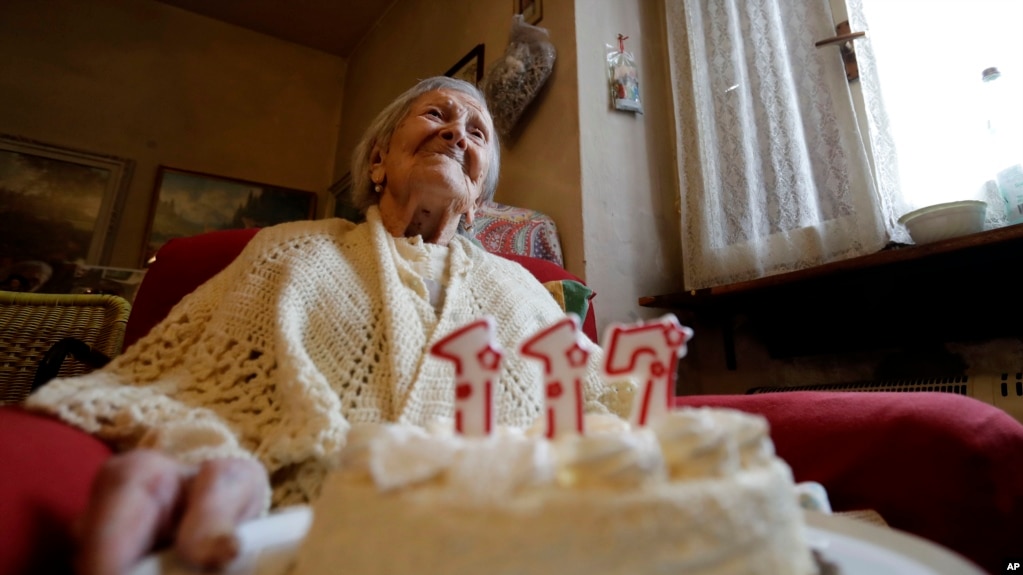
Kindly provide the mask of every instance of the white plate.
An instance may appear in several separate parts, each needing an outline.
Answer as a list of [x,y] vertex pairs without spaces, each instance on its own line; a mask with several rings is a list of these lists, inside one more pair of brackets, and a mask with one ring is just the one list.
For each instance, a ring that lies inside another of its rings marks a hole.
[[[808,540],[811,546],[821,552],[825,559],[838,565],[841,575],[985,575],[982,571],[961,557],[925,540],[897,530],[881,527],[859,520],[814,512],[806,512]],[[247,523],[240,528],[241,556],[222,575],[284,575],[311,523],[312,513],[308,506],[299,506],[281,510],[267,517]],[[129,575],[196,575],[202,572],[180,565],[169,551],[145,558]]]
[[808,539],[811,546],[820,551],[824,558],[840,565],[842,575],[984,575],[983,571],[960,556],[926,540],[904,532],[871,524],[865,521],[808,511],[805,515],[807,522]]
[[[296,506],[281,509],[265,517],[244,524],[237,530],[241,549],[240,556],[228,568],[220,572],[224,575],[284,575],[311,524],[312,512],[309,506]],[[146,557],[127,575],[210,575],[210,572],[193,569],[179,562],[170,550]]]

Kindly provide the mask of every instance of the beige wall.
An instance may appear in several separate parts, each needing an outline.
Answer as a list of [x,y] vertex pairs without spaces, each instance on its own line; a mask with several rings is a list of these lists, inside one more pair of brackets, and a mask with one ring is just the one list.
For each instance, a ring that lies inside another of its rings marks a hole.
[[128,267],[138,265],[158,164],[318,192],[325,190],[331,181],[345,67],[342,59],[147,0],[3,0],[0,4],[0,132],[62,146],[135,160],[135,169],[110,264]]
[[[675,291],[682,284],[675,165],[671,132],[672,123],[662,2],[647,0],[577,0],[577,43],[579,47],[579,89],[585,234],[586,278],[598,293],[597,307],[599,327],[602,331],[608,322],[633,321],[663,314],[663,310],[639,308],[636,301],[642,296]],[[615,45],[618,33],[626,35],[625,50],[632,53],[639,68],[640,93],[644,114],[612,110],[607,86],[606,44]]]

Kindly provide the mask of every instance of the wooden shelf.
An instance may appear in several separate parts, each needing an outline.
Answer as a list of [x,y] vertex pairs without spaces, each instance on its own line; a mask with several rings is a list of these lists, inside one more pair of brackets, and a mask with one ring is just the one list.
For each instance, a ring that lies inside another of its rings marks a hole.
[[[777,357],[928,344],[940,341],[974,340],[1023,334],[1023,307],[1018,300],[1019,278],[1023,269],[1023,225],[1015,225],[919,246],[904,246],[807,269],[724,286],[641,297],[640,306],[667,309],[723,322],[726,332],[737,314],[748,316],[772,355]],[[728,358],[734,368],[734,352]]]

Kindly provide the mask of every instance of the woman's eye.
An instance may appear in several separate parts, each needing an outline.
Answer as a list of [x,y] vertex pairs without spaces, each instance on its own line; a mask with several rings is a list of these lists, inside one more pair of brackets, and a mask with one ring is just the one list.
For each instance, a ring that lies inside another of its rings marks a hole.
[[440,114],[439,110],[433,109],[429,109],[426,114],[439,118],[441,117],[441,112]]

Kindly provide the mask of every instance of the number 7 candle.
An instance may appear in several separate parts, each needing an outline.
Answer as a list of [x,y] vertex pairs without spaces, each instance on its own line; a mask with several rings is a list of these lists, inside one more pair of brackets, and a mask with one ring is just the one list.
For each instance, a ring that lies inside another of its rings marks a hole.
[[487,316],[462,326],[435,343],[429,352],[437,357],[451,361],[455,364],[455,426],[458,433],[468,436],[480,436],[489,435],[493,428],[494,395],[503,352],[496,341],[493,317]]
[[590,343],[580,331],[578,315],[572,314],[547,327],[520,343],[519,351],[522,356],[542,362],[545,394],[546,436],[550,438],[573,432],[584,434],[583,401],[583,382],[590,353]]
[[678,360],[686,354],[686,343],[694,333],[689,327],[681,326],[674,315],[668,314],[658,319],[629,325],[613,324],[606,329],[604,338],[605,356],[604,375],[609,379],[630,377],[640,383],[637,396],[633,403],[631,423],[637,426],[646,426],[651,420],[667,413],[671,408],[674,396],[675,370]]

